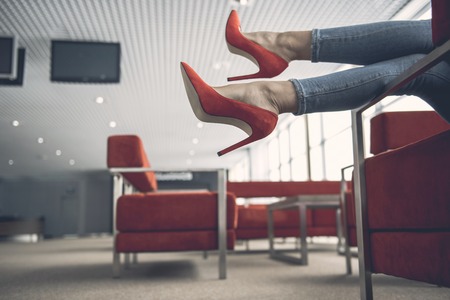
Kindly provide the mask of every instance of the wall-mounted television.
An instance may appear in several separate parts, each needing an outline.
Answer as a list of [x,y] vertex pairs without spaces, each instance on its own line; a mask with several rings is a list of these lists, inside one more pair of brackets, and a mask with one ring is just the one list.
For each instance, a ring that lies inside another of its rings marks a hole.
[[0,36],[0,78],[14,80],[17,74],[17,41],[15,37],[11,36]]
[[60,82],[93,83],[120,83],[120,64],[121,52],[119,43],[83,41],[61,40],[51,40],[51,81]]
[[25,48],[18,48],[17,53],[17,71],[16,75],[14,79],[8,78],[0,78],[0,86],[22,86],[24,81],[25,58],[27,56],[25,55],[26,51]]

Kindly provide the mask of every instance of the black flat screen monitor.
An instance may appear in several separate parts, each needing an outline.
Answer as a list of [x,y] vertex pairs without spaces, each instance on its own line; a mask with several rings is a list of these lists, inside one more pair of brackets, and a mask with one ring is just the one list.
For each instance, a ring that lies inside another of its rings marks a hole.
[[17,52],[17,45],[15,37],[8,37],[4,36],[0,38],[0,78],[4,78],[12,80],[16,78],[16,74]]
[[24,78],[25,58],[25,52],[26,52],[24,48],[18,48],[17,53],[17,70],[16,75],[14,79],[8,78],[0,78],[0,86],[22,86],[24,82]]
[[120,83],[120,43],[97,42],[58,40],[53,40],[51,47],[51,81],[64,82],[91,83]]

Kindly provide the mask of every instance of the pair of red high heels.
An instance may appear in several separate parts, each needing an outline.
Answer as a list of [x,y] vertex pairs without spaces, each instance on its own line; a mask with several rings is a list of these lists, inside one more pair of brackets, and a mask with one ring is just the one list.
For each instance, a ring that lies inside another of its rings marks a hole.
[[[181,66],[182,74],[187,94],[192,108],[197,118],[205,122],[221,123],[233,125],[241,129],[249,135],[247,138],[225,149],[218,152],[219,156],[267,136],[274,130],[279,116],[270,111],[222,96],[202,80],[188,64],[181,62]],[[257,73],[249,75],[239,76],[228,78],[229,81],[257,78],[271,78],[281,73],[287,68],[288,64],[285,60],[276,54],[249,40],[243,36],[240,30],[240,22],[236,11],[234,9],[230,14],[227,22],[225,35],[228,47],[231,52],[248,58],[258,65],[260,69]]]

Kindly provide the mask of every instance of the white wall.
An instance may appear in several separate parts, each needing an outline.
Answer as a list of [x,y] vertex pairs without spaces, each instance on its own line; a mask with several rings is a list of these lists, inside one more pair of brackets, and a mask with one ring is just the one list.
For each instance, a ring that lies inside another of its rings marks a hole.
[[14,215],[27,218],[45,217],[45,236],[59,236],[69,234],[82,235],[92,233],[111,233],[112,195],[112,188],[110,175],[106,172],[90,172],[87,173],[63,174],[59,176],[38,179],[32,178],[4,179],[0,180],[0,215]]

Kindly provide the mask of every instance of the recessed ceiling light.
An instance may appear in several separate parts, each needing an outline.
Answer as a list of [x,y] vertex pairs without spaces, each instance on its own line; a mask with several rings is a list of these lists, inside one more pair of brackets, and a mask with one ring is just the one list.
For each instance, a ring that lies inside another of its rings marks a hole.
[[69,161],[69,165],[73,166],[74,164],[75,166],[75,160],[74,159],[70,159]]
[[189,153],[190,156],[194,156],[195,155],[195,151],[194,150],[190,150]]
[[103,104],[105,99],[102,97],[100,96],[96,98],[95,101],[97,104]]
[[200,122],[197,123],[197,128],[201,129],[202,128],[204,127],[204,123]]
[[193,144],[198,144],[199,143],[199,139],[197,138],[193,138],[192,141]]
[[48,156],[45,154],[40,154],[36,156],[38,160],[46,161],[48,160]]
[[13,165],[14,164],[14,160],[10,159],[8,162],[9,165]]
[[62,151],[58,149],[58,150],[55,151],[55,153],[57,156],[61,156],[62,155]]
[[251,0],[232,0],[231,3],[232,4],[238,5],[241,6],[245,6],[250,5]]
[[213,64],[213,69],[218,70],[224,69],[227,70],[230,68],[230,63],[227,61],[218,61],[214,63]]
[[44,139],[41,137],[40,136],[37,140],[38,143],[40,144],[44,143]]
[[15,120],[13,121],[12,122],[12,126],[16,127],[20,125],[19,121]]
[[118,125],[117,124],[115,121],[111,121],[110,123],[109,121],[109,127],[114,128]]

